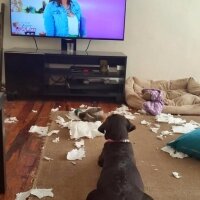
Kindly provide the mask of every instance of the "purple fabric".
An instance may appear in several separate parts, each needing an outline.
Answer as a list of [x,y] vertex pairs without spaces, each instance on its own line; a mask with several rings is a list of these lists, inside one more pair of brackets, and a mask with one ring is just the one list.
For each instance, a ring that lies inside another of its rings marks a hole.
[[143,88],[142,93],[146,93],[146,92],[150,94],[150,101],[147,101],[143,103],[143,107],[145,111],[153,115],[157,115],[161,113],[163,109],[164,103],[162,97],[161,91],[156,89],[144,89]]

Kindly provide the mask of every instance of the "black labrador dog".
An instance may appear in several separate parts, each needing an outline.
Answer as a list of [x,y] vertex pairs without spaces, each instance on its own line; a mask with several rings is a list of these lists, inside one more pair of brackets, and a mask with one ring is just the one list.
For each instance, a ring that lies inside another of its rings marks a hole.
[[105,121],[98,129],[101,132],[105,134],[105,138],[107,141],[104,145],[101,155],[99,157],[98,163],[102,168],[102,170],[97,184],[97,188],[89,193],[86,200],[153,200],[153,198],[143,192],[143,183],[139,172],[136,166],[132,145],[128,139],[128,132],[133,131],[136,127],[127,119],[123,116],[118,114],[113,114],[108,117]]

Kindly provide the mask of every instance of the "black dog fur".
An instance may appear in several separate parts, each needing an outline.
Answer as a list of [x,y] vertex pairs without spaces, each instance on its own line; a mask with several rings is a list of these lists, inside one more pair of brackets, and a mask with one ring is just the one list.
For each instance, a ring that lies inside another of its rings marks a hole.
[[101,154],[99,157],[98,163],[102,168],[102,170],[97,184],[97,188],[89,193],[86,200],[153,200],[153,198],[143,192],[143,183],[139,172],[136,166],[132,145],[128,140],[128,133],[136,128],[131,122],[121,115],[117,114],[113,114],[106,118],[104,123],[100,126],[98,130],[103,133],[105,133],[105,139],[108,140],[105,144]]

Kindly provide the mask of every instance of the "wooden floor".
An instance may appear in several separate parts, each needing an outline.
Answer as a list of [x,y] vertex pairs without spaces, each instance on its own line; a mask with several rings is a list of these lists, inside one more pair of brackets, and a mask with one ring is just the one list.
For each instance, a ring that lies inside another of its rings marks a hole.
[[[88,100],[83,101],[73,100],[63,100],[39,101],[5,101],[4,106],[4,118],[11,117],[16,117],[18,120],[18,122],[13,124],[4,123],[5,137],[6,178],[6,192],[4,195],[0,195],[0,200],[15,200],[16,194],[22,192],[29,190],[32,186],[32,182],[37,169],[39,163],[40,153],[43,146],[44,139],[37,136],[28,132],[32,125],[45,126],[50,122],[49,117],[52,108],[56,108],[60,106],[59,110],[64,110],[62,111],[70,110],[70,108],[76,108],[82,104],[90,106],[98,106],[102,108],[104,112],[108,112],[114,109],[120,105],[110,102],[104,103],[96,101]],[[37,113],[31,111],[33,110],[37,110]]]

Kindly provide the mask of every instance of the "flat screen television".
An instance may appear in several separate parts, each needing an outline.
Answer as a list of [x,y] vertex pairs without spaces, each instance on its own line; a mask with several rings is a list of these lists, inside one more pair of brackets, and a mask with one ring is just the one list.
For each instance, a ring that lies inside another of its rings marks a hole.
[[69,5],[58,4],[59,0],[16,0],[10,0],[10,16],[11,36],[29,36],[72,39],[86,39],[109,40],[124,40],[125,23],[126,5],[126,0],[60,0],[61,1],[65,2],[69,1]]

